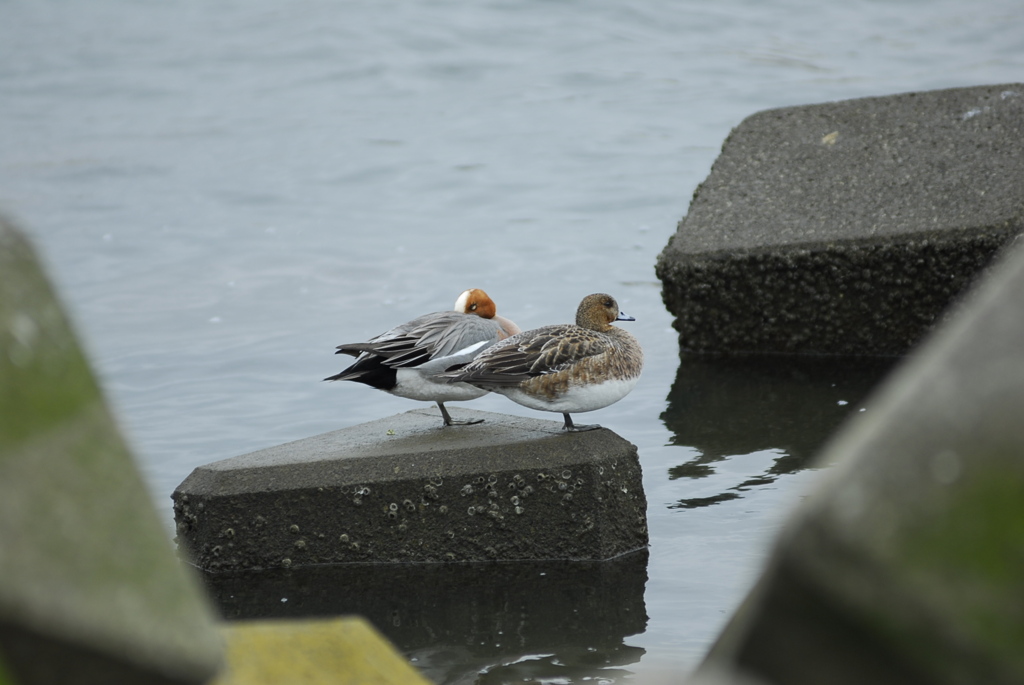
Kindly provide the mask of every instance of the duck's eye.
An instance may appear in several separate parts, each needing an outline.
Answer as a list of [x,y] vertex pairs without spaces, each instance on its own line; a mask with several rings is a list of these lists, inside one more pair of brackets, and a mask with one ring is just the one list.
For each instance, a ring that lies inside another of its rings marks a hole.
[[604,302],[604,306],[609,307],[613,307],[613,303],[611,300],[607,300]]

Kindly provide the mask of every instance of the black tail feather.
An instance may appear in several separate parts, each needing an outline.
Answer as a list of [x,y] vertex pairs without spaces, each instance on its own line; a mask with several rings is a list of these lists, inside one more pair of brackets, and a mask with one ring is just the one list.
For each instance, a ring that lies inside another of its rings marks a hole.
[[362,383],[374,388],[389,391],[394,388],[397,382],[397,373],[395,369],[384,364],[382,358],[374,356],[368,356],[358,361],[339,373],[323,379],[325,381],[331,381],[344,380]]

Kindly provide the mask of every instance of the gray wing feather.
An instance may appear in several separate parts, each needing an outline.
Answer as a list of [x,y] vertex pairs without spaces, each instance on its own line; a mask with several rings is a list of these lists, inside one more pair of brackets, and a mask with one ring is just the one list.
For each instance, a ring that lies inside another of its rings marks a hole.
[[[396,368],[418,366],[435,359],[451,357],[465,348],[482,343],[490,344],[499,340],[499,325],[495,322],[475,315],[456,312],[441,312],[423,316],[379,335],[364,343],[356,343],[337,346],[337,353],[357,355],[364,353],[371,354],[384,358],[384,364]],[[488,345],[481,345],[473,350],[473,356]],[[447,365],[460,362],[454,361]]]

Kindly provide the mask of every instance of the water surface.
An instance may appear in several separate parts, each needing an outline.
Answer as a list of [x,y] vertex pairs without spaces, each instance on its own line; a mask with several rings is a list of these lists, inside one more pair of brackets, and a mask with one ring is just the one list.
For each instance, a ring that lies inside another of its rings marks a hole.
[[[858,406],[877,374],[821,369],[717,366],[680,357],[652,266],[732,127],[760,109],[898,92],[1016,81],[1024,71],[1024,7],[1016,0],[918,2],[585,2],[223,2],[139,3],[105,0],[85,4],[0,2],[0,208],[23,226],[41,248],[170,528],[170,493],[196,465],[404,411],[417,405],[360,386],[319,382],[340,368],[332,347],[367,337],[427,311],[449,308],[463,288],[482,286],[523,329],[570,320],[581,297],[601,290],[617,296],[648,356],[644,377],[628,399],[589,416],[638,445],[648,499],[651,545],[643,583],[643,620],[612,621],[613,639],[546,649],[538,639],[512,650],[509,639],[492,635],[490,647],[456,650],[412,640],[404,648],[436,678],[459,682],[617,682],[667,667],[692,668],[752,582],[780,522],[816,479],[809,460],[823,439]],[[474,402],[478,409],[532,414],[498,396]]]

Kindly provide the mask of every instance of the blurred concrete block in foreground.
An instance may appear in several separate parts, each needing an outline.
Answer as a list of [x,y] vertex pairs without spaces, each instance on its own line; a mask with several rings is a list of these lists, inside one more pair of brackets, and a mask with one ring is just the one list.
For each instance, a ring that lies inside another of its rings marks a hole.
[[1024,228],[1024,84],[1007,84],[912,93],[762,111],[745,119],[731,132],[707,179],[696,190],[688,213],[657,261],[657,273],[683,349],[699,352],[861,355],[897,355],[905,353],[940,320],[945,310],[1003,246]]
[[835,464],[785,528],[763,577],[719,639],[708,658],[708,669],[734,668],[770,683],[793,685],[807,683],[1024,683],[1024,315],[1024,239],[1018,239],[984,280],[936,333],[886,381],[866,412],[847,423],[821,456]]
[[325,620],[241,622],[225,626],[228,661],[226,670],[210,685],[429,685],[429,681],[421,675],[364,619],[352,617]]
[[207,602],[197,582],[177,558],[86,361],[28,242],[11,226],[0,219],[0,580],[0,660],[19,685],[38,683],[115,684],[201,683],[211,678],[220,663],[221,643]]

